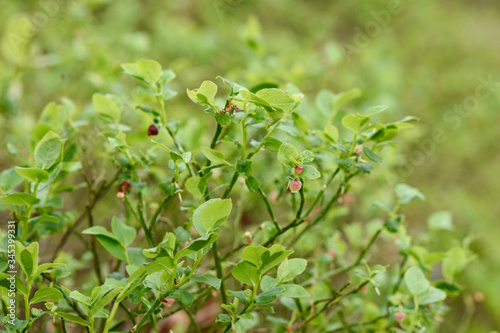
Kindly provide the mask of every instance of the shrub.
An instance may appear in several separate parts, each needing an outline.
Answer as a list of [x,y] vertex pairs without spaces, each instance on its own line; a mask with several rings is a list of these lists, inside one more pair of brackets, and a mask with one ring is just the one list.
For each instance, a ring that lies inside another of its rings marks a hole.
[[[434,251],[430,236],[415,242],[406,230],[407,223],[399,208],[417,199],[425,199],[422,193],[407,184],[396,184],[392,200],[376,201],[381,218],[362,224],[351,221],[345,215],[362,207],[353,203],[349,191],[353,180],[368,184],[371,172],[383,162],[383,155],[392,149],[397,132],[413,127],[414,117],[384,124],[373,120],[387,107],[378,105],[361,114],[347,114],[342,107],[361,94],[357,89],[335,95],[323,92],[316,98],[316,107],[327,116],[318,130],[312,126],[299,89],[289,84],[284,91],[271,84],[248,88],[218,76],[224,93],[215,82],[205,81],[196,89],[187,89],[187,96],[204,110],[203,118],[214,119],[213,138],[205,144],[199,129],[194,131],[173,120],[179,111],[168,108],[166,102],[177,95],[168,85],[175,75],[150,59],[122,65],[125,73],[141,83],[131,97],[95,93],[92,98],[93,107],[78,113],[70,100],[47,104],[31,134],[34,148],[28,157],[11,142],[8,150],[18,158],[20,164],[1,173],[2,208],[11,210],[16,229],[3,235],[2,270],[13,264],[13,252],[21,270],[15,281],[16,292],[24,299],[14,320],[7,311],[11,301],[9,273],[0,274],[5,326],[8,332],[47,331],[51,325],[57,332],[82,329],[90,332],[137,331],[150,327],[155,331],[177,312],[186,312],[189,323],[179,330],[200,332],[209,327],[221,332],[243,332],[264,327],[280,332],[395,331],[419,332],[438,328],[447,295],[454,296],[461,290],[455,278],[471,258],[467,245],[459,245],[446,252]],[[449,227],[448,215],[441,213],[430,219],[433,232]],[[266,210],[269,219],[255,222],[251,210]],[[86,252],[78,251],[79,245],[67,243],[79,239]],[[442,262],[442,273],[432,268]],[[90,265],[93,272],[80,277]],[[381,238],[384,244],[372,251]],[[89,227],[79,231],[86,221]],[[368,260],[373,251],[378,255]]]

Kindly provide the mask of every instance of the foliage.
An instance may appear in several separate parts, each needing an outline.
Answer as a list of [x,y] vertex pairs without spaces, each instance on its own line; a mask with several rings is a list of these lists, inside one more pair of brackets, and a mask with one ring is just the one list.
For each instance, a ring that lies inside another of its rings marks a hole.
[[[385,223],[374,221],[368,225],[365,241],[358,224],[347,225],[346,235],[362,249],[345,251],[345,242],[329,221],[345,207],[351,180],[369,176],[400,131],[412,127],[413,117],[385,124],[374,120],[387,107],[373,107],[362,114],[350,114],[341,109],[349,100],[342,94],[332,95],[334,102],[324,128],[314,129],[307,119],[308,108],[300,104],[304,96],[296,87],[250,89],[219,76],[221,86],[206,80],[197,89],[187,89],[187,96],[215,122],[215,133],[209,145],[186,149],[178,138],[180,127],[172,118],[166,103],[176,95],[168,86],[175,75],[152,60],[141,60],[135,63],[122,64],[123,72],[138,81],[139,85],[132,97],[95,93],[92,99],[93,108],[98,116],[99,137],[93,144],[104,147],[106,157],[99,166],[105,172],[102,180],[93,179],[84,169],[79,142],[90,124],[71,114],[66,105],[49,104],[41,115],[39,128],[33,132],[33,152],[13,168],[20,177],[0,199],[18,223],[19,240],[16,244],[16,257],[24,273],[15,286],[24,299],[24,319],[6,327],[8,332],[22,332],[49,324],[51,316],[56,327],[81,326],[92,332],[107,332],[126,329],[133,333],[150,324],[155,330],[162,317],[162,303],[175,304],[176,311],[185,310],[196,330],[201,330],[190,307],[201,311],[208,297],[220,298],[222,302],[216,321],[222,331],[249,331],[263,321],[267,327],[299,331],[307,327],[319,331],[342,329],[339,325],[361,325],[368,329],[418,332],[438,325],[436,320],[444,311],[443,300],[460,288],[454,279],[471,258],[467,248],[455,247],[449,253],[431,252],[415,243],[407,233],[400,206],[425,197],[417,189],[405,184],[396,184],[392,208],[379,201]],[[85,244],[90,244],[97,280],[83,289],[65,287],[66,278],[76,272],[65,265],[60,252],[70,235],[85,217],[90,225],[83,232]],[[269,219],[253,230],[235,233],[237,239],[229,242],[220,238],[221,233],[237,226],[239,201],[257,200],[254,205],[268,211]],[[400,252],[400,265],[383,266],[368,261],[367,256],[380,236],[391,242]],[[75,172],[83,175],[89,198],[79,218],[65,210],[63,192],[77,191]],[[330,252],[319,257],[298,258],[292,250],[318,231],[329,239]],[[109,211],[100,220],[111,219],[111,229],[94,224],[95,208],[106,190],[117,187],[114,204],[122,209]],[[64,232],[63,238],[55,249],[53,263],[39,265],[39,239]],[[365,297],[363,322],[354,324],[322,320],[335,314],[356,315],[357,301]],[[123,114],[129,108],[151,120],[148,131],[138,128]],[[444,281],[428,281],[434,265],[442,260]],[[103,265],[98,243],[106,250],[112,267]],[[5,305],[9,304],[8,287],[5,283],[1,288]],[[58,121],[42,123],[47,111]],[[166,232],[162,218],[167,210],[170,218]],[[446,227],[436,216],[432,224],[435,228]],[[140,130],[142,143],[136,143],[132,134]],[[17,191],[17,184],[24,181],[24,192]],[[298,182],[301,186],[293,190],[291,182]],[[2,274],[2,281],[7,282],[8,274]],[[267,166],[259,167],[265,157]],[[371,288],[377,296],[367,294]],[[44,308],[33,307],[44,302]]]

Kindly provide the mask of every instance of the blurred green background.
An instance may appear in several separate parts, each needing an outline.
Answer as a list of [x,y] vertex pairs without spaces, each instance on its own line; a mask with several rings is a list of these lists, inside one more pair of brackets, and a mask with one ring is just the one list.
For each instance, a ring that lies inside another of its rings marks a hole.
[[386,119],[399,119],[409,114],[422,119],[415,129],[405,132],[400,154],[393,162],[397,180],[419,188],[427,197],[427,201],[413,204],[404,209],[416,234],[424,226],[429,215],[438,210],[452,211],[455,236],[473,236],[472,248],[479,256],[467,269],[461,281],[465,288],[462,300],[451,301],[452,310],[444,326],[450,333],[471,315],[471,322],[467,332],[486,332],[500,327],[500,204],[500,158],[499,152],[500,128],[500,3],[496,0],[462,1],[396,1],[363,0],[355,1],[244,0],[166,1],[98,0],[76,1],[54,0],[3,0],[0,13],[1,54],[0,59],[0,169],[11,167],[15,163],[5,144],[10,141],[27,148],[31,145],[29,133],[46,103],[66,97],[74,101],[77,112],[86,113],[91,109],[90,98],[94,92],[124,93],[132,89],[122,74],[120,64],[144,58],[155,59],[178,74],[173,86],[180,95],[169,104],[169,112],[194,132],[200,124],[189,119],[200,110],[185,97],[184,88],[196,88],[201,81],[220,75],[249,86],[266,81],[295,84],[308,96],[314,96],[322,89],[338,92],[360,87],[364,95],[354,106],[385,104],[390,106]]

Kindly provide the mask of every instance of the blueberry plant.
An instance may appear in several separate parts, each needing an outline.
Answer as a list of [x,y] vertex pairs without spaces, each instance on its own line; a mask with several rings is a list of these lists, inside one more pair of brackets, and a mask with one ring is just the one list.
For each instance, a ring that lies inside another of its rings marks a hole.
[[[28,152],[9,142],[8,151],[17,157],[17,165],[0,173],[1,210],[9,210],[16,227],[13,238],[9,232],[2,232],[0,288],[4,332],[159,332],[169,328],[176,332],[256,332],[263,328],[278,332],[413,332],[436,331],[446,310],[444,300],[461,292],[457,277],[472,257],[466,240],[444,250],[432,243],[432,235],[450,227],[451,220],[444,211],[430,217],[430,232],[416,239],[409,234],[401,206],[425,197],[415,188],[405,184],[395,184],[392,197],[375,201],[379,217],[363,224],[350,220],[351,213],[363,208],[352,202],[351,185],[358,180],[356,190],[371,191],[370,176],[384,161],[384,155],[395,147],[394,139],[401,130],[413,127],[414,117],[384,124],[375,120],[387,107],[378,105],[361,113],[348,113],[345,106],[361,94],[357,89],[338,94],[323,91],[316,97],[316,107],[305,103],[305,96],[291,83],[282,89],[270,83],[248,88],[219,76],[215,82],[205,80],[197,89],[187,89],[187,97],[198,106],[204,127],[187,129],[175,119],[179,110],[169,106],[169,100],[180,97],[169,85],[176,75],[151,59],[122,65],[123,71],[140,85],[129,95],[95,93],[88,107],[79,111],[69,99],[47,104],[31,132],[32,149]],[[307,113],[320,111],[326,115],[325,120],[315,126]],[[213,133],[211,140],[204,140],[203,130]],[[12,267],[19,267],[13,281],[11,275]],[[181,139],[189,131],[191,140]]]

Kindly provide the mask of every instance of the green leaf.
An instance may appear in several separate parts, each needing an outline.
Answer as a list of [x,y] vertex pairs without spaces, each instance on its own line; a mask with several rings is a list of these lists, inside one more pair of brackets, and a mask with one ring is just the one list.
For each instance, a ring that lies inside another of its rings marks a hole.
[[258,268],[260,268],[263,264],[263,259],[262,259],[265,253],[267,252],[267,257],[271,256],[270,255],[269,250],[262,246],[257,246],[252,245],[245,247],[242,252],[241,257],[241,259],[250,263],[251,263]]
[[123,289],[122,287],[117,287],[111,289],[107,291],[100,297],[99,298],[100,294],[96,297],[92,304],[91,309],[89,313],[89,317],[93,316],[110,303]]
[[48,181],[49,174],[47,171],[37,168],[31,168],[15,167],[15,171],[25,179],[29,181],[30,182],[44,182]]
[[93,226],[95,227],[88,228],[82,231],[82,234],[101,235],[105,236],[118,240],[115,235],[114,235],[102,226]]
[[276,285],[278,284],[278,280],[267,275],[264,275],[261,280],[260,285],[261,290],[263,291],[267,291],[271,289]]
[[20,261],[21,266],[28,277],[31,277],[37,267],[35,267],[35,263],[33,261],[32,254],[26,249],[25,249],[21,252]]
[[259,280],[259,275],[256,267],[247,261],[243,261],[233,267],[231,273],[235,279],[247,285],[256,286]]
[[331,124],[325,125],[324,132],[328,140],[334,143],[338,141],[339,137],[339,132],[337,127]]
[[273,288],[269,290],[262,293],[255,298],[255,302],[259,304],[265,304],[273,302],[276,298],[278,296],[282,294],[285,290],[285,288],[284,288],[280,286],[280,287]]
[[284,296],[294,298],[310,297],[309,293],[306,289],[299,285],[293,284],[280,284],[279,286],[284,288],[285,289],[281,296]]
[[275,266],[279,264],[286,258],[294,252],[292,251],[285,251],[283,246],[279,244],[276,244],[269,248],[269,256],[265,252],[262,258],[263,260],[263,265],[261,266],[259,272],[264,273],[268,271]]
[[315,158],[313,153],[312,152],[308,150],[305,150],[299,154],[299,161],[301,164],[313,162]]
[[374,106],[367,110],[365,116],[370,117],[371,117],[384,111],[388,109],[390,107],[386,105],[380,105],[378,106]]
[[216,120],[219,125],[223,126],[228,125],[231,121],[231,113],[229,112],[216,112],[215,115]]
[[426,291],[418,295],[419,304],[421,305],[425,305],[442,301],[446,298],[447,294],[443,291],[439,289],[432,286],[430,286]]
[[151,84],[155,84],[160,78],[162,74],[162,70],[161,66],[158,62],[151,60],[141,60],[136,63],[137,68],[141,74],[141,76],[145,79]]
[[286,259],[282,262],[278,268],[278,275],[277,275],[279,282],[287,282],[292,280],[298,275],[302,273],[306,269],[307,265],[307,260],[298,258],[292,259]]
[[205,228],[203,226],[201,222],[201,215],[203,211],[206,207],[212,203],[217,201],[221,199],[216,198],[218,199],[211,199],[205,202],[198,207],[194,212],[192,217],[193,225],[194,228],[199,235],[205,235],[207,232]]
[[290,95],[279,89],[273,88],[267,89],[260,89],[255,95],[263,99],[270,105],[274,108],[283,110],[284,111],[291,111],[295,104],[294,100]]
[[121,220],[115,216],[112,219],[112,230],[115,237],[126,247],[130,245],[134,240],[136,236],[136,232],[135,228],[132,227],[127,225]]
[[280,147],[278,153],[278,159],[280,163],[287,167],[294,167],[300,165],[299,160],[300,160],[300,156],[295,148],[291,144],[284,142]]
[[215,98],[218,88],[216,84],[210,81],[204,81],[198,89],[192,90],[187,89],[187,94],[192,101],[198,104],[212,106],[210,107],[215,108]]
[[335,94],[327,90],[323,89],[316,95],[315,103],[317,108],[326,116],[331,116],[335,99]]
[[137,286],[144,281],[144,279],[146,276],[146,267],[142,266],[132,273],[129,278],[126,286],[117,297],[116,302],[120,302],[126,298],[130,293],[132,293]]
[[49,131],[37,144],[34,153],[34,160],[35,164],[38,168],[45,169],[49,169],[59,158],[61,154],[63,143],[59,136],[53,131]]
[[335,100],[333,104],[333,106],[334,110],[338,110],[343,106],[353,100],[360,97],[361,95],[361,90],[354,88],[356,89],[352,89],[345,92],[340,93],[335,96]]
[[225,323],[229,323],[231,322],[231,318],[226,314],[219,314],[216,320],[216,322]]
[[168,256],[160,256],[162,257],[157,257],[151,262],[146,265],[147,273],[149,274],[157,272],[171,271],[174,267],[174,263],[172,258]]
[[97,240],[101,243],[106,250],[115,257],[120,260],[125,261],[127,260],[126,249],[122,242],[114,235],[101,226],[95,226],[82,231],[83,234],[90,234],[95,236]]
[[80,325],[90,327],[90,323],[76,315],[70,314],[69,313],[57,312],[57,315],[67,320]]
[[453,228],[452,215],[450,211],[446,211],[442,210],[444,211],[439,211],[432,214],[427,221],[429,229],[433,231],[444,230],[453,230]]
[[194,295],[184,290],[176,289],[173,290],[168,293],[168,298],[173,298],[179,301],[186,306],[190,306],[193,305],[194,301]]
[[304,167],[303,165],[303,170],[300,176],[301,177],[312,180],[320,178],[321,176],[320,172],[314,167],[310,165],[305,165]]
[[430,284],[421,270],[417,267],[410,267],[406,272],[404,276],[405,283],[412,295],[416,295],[421,294],[425,292],[430,288]]
[[47,124],[49,126],[56,132],[61,132],[63,128],[64,121],[64,117],[62,117],[60,108],[53,102],[49,102],[44,108],[40,116],[39,121],[41,123]]
[[25,193],[12,193],[12,194],[5,196],[1,198],[0,199],[2,202],[8,205],[14,205],[27,206],[34,205],[40,202],[40,200],[29,194]]
[[1,172],[0,177],[0,187],[4,192],[8,192],[12,190],[22,182],[23,182],[23,178],[16,172],[14,168],[9,168],[11,169],[6,169]]
[[221,280],[217,278],[208,276],[192,276],[190,279],[190,280],[201,283],[205,283],[209,285],[218,290],[219,289],[220,289],[221,284]]
[[97,93],[93,94],[93,104],[94,108],[98,114],[112,122],[116,124],[120,121],[121,112],[120,108],[116,102],[110,98],[104,95]]
[[349,115],[345,116],[342,120],[342,124],[344,127],[353,131],[356,133],[369,121],[369,117],[358,114],[356,115]]
[[184,257],[197,252],[209,246],[215,242],[218,238],[220,234],[214,233],[210,234],[208,234],[199,238],[195,240],[189,245],[180,251],[176,254],[174,260],[178,260]]
[[255,192],[259,190],[260,186],[260,185],[257,179],[253,176],[250,176],[246,178],[245,181],[247,187],[250,192]]
[[467,253],[460,247],[456,246],[452,248],[447,252],[447,257],[443,260],[442,267],[442,271],[444,276],[450,281],[454,281],[458,273],[465,267],[468,262]]
[[37,277],[38,276],[49,269],[57,267],[66,267],[66,264],[62,263],[48,263],[38,266],[38,267],[33,277]]
[[222,223],[226,221],[231,213],[232,205],[231,199],[223,199],[225,200],[220,200],[210,203],[202,212],[200,216],[200,220],[203,227],[207,232],[210,232],[218,229]]
[[208,160],[209,160],[214,164],[220,164],[231,165],[230,163],[226,161],[224,155],[220,152],[216,151],[216,150],[205,147],[202,147],[202,152]]
[[91,306],[91,301],[92,301],[90,297],[83,294],[78,291],[75,290],[70,293],[69,296],[80,303],[87,306]]
[[383,162],[383,158],[380,156],[374,153],[373,151],[366,147],[363,147],[363,150],[368,159],[369,159],[376,163],[381,163]]
[[122,243],[117,240],[116,239],[101,235],[95,235],[96,238],[101,244],[109,253],[115,257],[120,260],[125,261],[127,260],[126,249]]
[[205,179],[198,177],[194,176],[187,179],[184,184],[186,189],[194,196],[197,198],[200,198],[204,196],[207,183]]
[[422,200],[425,200],[425,196],[417,189],[406,184],[404,184],[400,183],[395,186],[395,193],[399,204],[404,204],[408,203],[412,201],[416,198],[418,198]]
[[43,289],[37,290],[34,295],[30,300],[30,304],[33,304],[41,302],[51,301],[56,302],[60,300],[63,296],[62,292],[54,288],[45,288]]

